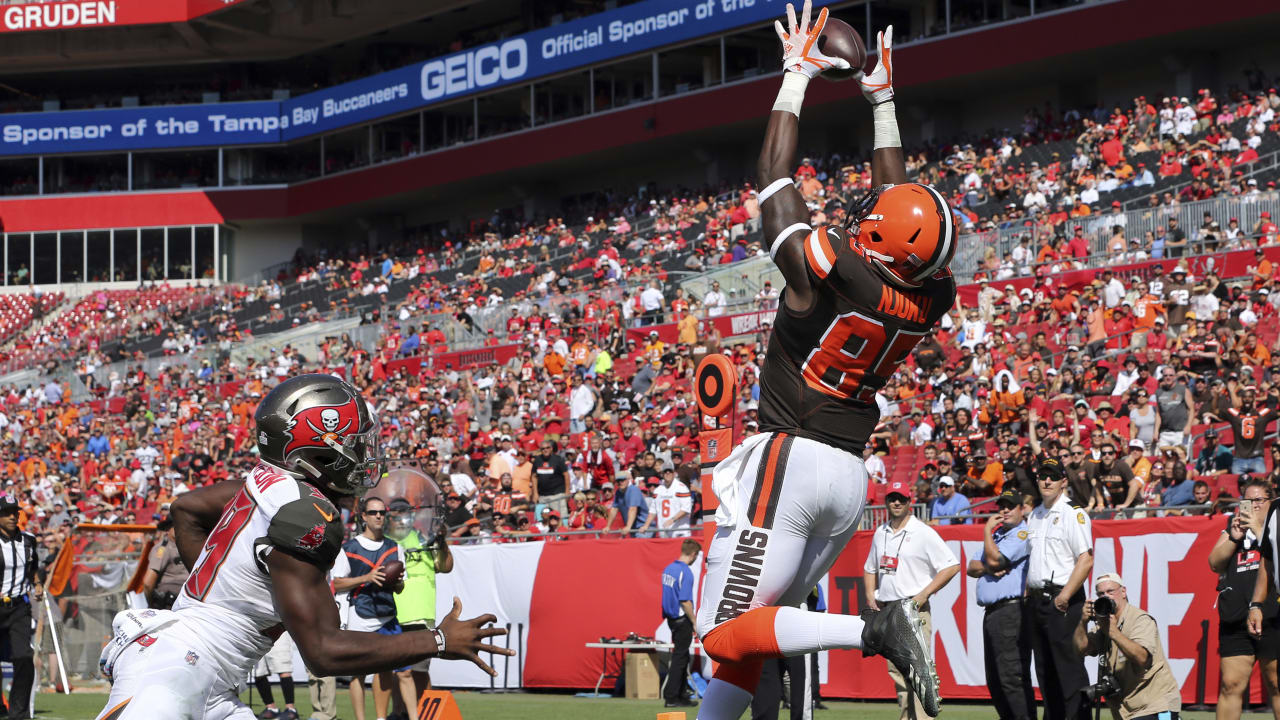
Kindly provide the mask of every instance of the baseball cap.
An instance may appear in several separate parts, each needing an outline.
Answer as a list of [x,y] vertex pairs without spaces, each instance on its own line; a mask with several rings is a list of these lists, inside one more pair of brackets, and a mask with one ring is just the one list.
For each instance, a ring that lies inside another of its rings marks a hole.
[[17,497],[10,493],[6,493],[0,496],[0,513],[10,510],[15,510],[19,508]]
[[1121,587],[1125,587],[1125,584],[1121,577],[1118,573],[1110,572],[1112,573],[1105,573],[1095,578],[1095,588],[1103,582],[1108,581],[1115,583]]
[[404,497],[398,497],[393,499],[389,502],[387,507],[390,512],[406,512],[412,510],[412,506]]
[[1023,502],[1023,497],[1010,488],[1002,492],[996,499],[997,506],[1004,507],[1015,507]]
[[939,478],[939,486],[954,486],[955,482],[953,478],[948,475],[944,475]]
[[1134,449],[1145,450],[1145,444],[1139,439],[1134,438],[1129,441],[1128,446],[1130,449]]
[[902,480],[896,480],[889,483],[886,493],[886,499],[890,496],[895,494],[900,495],[910,500],[912,497],[912,490],[909,484]]
[[1049,458],[1041,461],[1039,467],[1040,475],[1049,477],[1056,481],[1062,480],[1066,478],[1065,470],[1057,459]]

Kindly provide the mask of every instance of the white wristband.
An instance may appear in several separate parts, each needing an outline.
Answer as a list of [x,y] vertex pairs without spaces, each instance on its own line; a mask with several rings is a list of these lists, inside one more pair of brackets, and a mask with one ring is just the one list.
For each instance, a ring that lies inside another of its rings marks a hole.
[[781,247],[782,243],[796,232],[802,230],[812,230],[811,226],[806,223],[801,222],[797,222],[783,229],[774,240],[770,248],[770,255],[771,259],[776,258],[777,253]]
[[446,646],[444,633],[441,629],[437,628],[433,632],[434,638],[437,646],[435,654],[438,656],[443,655]]
[[809,79],[802,73],[792,72],[785,72],[781,87],[772,109],[776,111],[792,112],[798,119]]
[[896,111],[894,102],[890,100],[873,106],[874,140],[874,149],[902,146],[896,119]]
[[794,181],[790,178],[778,178],[757,194],[757,202],[761,205],[770,197],[777,192],[788,186],[794,187]]

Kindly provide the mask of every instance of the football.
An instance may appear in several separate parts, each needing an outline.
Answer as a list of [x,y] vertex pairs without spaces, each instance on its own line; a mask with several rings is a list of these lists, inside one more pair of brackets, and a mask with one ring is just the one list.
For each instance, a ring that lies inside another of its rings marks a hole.
[[850,79],[862,72],[867,58],[867,53],[864,42],[858,32],[847,23],[834,17],[829,17],[818,40],[818,47],[821,52],[829,56],[845,58],[851,65],[849,70],[829,69],[820,73],[827,79],[837,81]]
[[396,584],[403,578],[405,567],[403,562],[393,560],[382,565],[381,567],[384,574],[383,586],[391,586]]

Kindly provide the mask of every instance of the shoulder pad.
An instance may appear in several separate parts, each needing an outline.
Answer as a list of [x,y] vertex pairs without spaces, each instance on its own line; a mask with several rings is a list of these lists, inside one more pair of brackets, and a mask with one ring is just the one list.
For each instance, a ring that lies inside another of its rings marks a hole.
[[245,490],[260,509],[270,515],[283,505],[297,499],[310,492],[324,498],[314,487],[295,478],[265,463],[259,463],[249,472],[244,485]]
[[[340,549],[344,534],[339,511],[323,496],[317,497],[308,493],[279,507],[271,518],[265,540],[271,547],[327,570],[331,567]],[[307,488],[305,483],[297,483]]]

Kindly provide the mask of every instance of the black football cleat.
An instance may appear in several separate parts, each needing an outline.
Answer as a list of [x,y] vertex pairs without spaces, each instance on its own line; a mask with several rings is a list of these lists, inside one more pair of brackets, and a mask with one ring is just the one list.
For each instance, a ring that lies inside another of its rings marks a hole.
[[930,639],[924,632],[924,623],[913,600],[909,598],[884,604],[881,611],[865,609],[860,613],[865,625],[862,636],[864,656],[880,655],[893,664],[919,699],[928,715],[936,717],[940,712],[940,698],[939,681],[932,655]]

